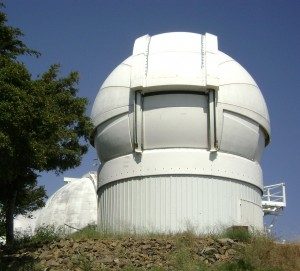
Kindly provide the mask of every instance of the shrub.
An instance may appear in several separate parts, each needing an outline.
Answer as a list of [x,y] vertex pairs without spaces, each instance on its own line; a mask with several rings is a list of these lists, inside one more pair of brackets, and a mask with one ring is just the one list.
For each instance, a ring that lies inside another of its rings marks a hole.
[[17,247],[33,247],[41,245],[55,241],[60,239],[61,238],[61,234],[51,226],[46,226],[48,227],[42,227],[37,230],[35,235],[32,235],[34,236],[24,234],[22,235],[16,236],[16,238],[14,246]]
[[243,242],[249,242],[251,239],[253,235],[248,229],[238,227],[236,228],[229,228],[223,233],[224,237],[226,237],[232,239],[236,241]]

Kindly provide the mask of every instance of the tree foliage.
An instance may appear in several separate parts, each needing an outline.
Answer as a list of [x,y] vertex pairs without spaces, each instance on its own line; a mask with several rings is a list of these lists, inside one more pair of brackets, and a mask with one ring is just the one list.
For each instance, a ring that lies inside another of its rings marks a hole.
[[39,172],[54,170],[57,174],[79,165],[83,154],[87,152],[88,146],[88,139],[92,126],[90,120],[85,114],[87,99],[77,97],[79,76],[77,72],[72,72],[64,77],[60,76],[60,65],[53,65],[37,79],[33,79],[25,65],[17,60],[17,56],[25,54],[38,55],[36,51],[27,48],[25,44],[20,40],[22,33],[19,29],[7,26],[5,13],[0,12],[0,200],[1,214],[5,213],[6,234],[8,241],[12,241],[13,217],[17,214],[25,214],[42,206],[45,198],[45,191],[43,187],[37,186],[37,179]]
[[[0,11],[0,55],[15,59],[20,55],[28,54],[29,55],[39,56],[41,54],[40,53],[34,50],[28,48],[20,39],[24,34],[23,33],[19,28],[13,27],[6,25],[7,21],[6,15],[5,13]],[[4,8],[4,4],[0,3],[0,8]]]

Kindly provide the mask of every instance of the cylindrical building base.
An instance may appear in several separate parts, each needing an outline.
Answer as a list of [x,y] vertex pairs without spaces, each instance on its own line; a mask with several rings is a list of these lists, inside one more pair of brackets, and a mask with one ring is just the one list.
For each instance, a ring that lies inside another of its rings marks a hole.
[[197,233],[219,232],[232,225],[244,225],[252,227],[259,230],[263,229],[263,214],[261,206],[261,190],[257,187],[251,184],[230,179],[204,176],[169,175],[167,176],[152,176],[127,179],[111,182],[99,188],[98,193],[99,199],[99,212],[98,221],[100,226],[113,231],[125,231],[174,233],[187,230],[193,230]]

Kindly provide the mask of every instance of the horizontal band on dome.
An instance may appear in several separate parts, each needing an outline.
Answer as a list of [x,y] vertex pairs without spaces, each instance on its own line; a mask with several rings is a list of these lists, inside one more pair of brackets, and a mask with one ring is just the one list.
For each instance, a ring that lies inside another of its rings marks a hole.
[[211,152],[204,150],[178,148],[176,149],[162,149],[143,151],[142,154],[133,154],[127,155],[110,160],[103,164],[99,173],[98,180],[98,188],[108,183],[119,180],[141,176],[184,175],[196,175],[215,176],[233,179],[249,183],[262,189],[262,171],[259,163],[243,158],[239,156],[226,153],[218,152],[211,153]]

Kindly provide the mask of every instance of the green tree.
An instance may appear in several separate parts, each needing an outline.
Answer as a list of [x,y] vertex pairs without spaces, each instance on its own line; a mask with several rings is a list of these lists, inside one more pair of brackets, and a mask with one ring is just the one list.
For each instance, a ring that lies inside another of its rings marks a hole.
[[37,186],[37,177],[40,172],[54,170],[57,174],[74,167],[79,166],[83,154],[87,152],[88,146],[88,139],[92,126],[90,120],[85,113],[88,99],[77,97],[77,88],[79,77],[77,71],[61,78],[59,65],[53,65],[37,79],[33,79],[24,64],[18,61],[17,56],[26,54],[38,56],[37,52],[27,48],[20,38],[23,34],[19,29],[7,26],[5,13],[0,12],[0,147],[0,203],[1,211],[4,215],[3,219],[5,224],[6,238],[8,244],[12,243],[14,238],[13,231],[13,219],[16,214],[25,214],[42,206],[45,195],[44,187]]
[[[13,27],[6,25],[7,21],[6,15],[5,13],[0,11],[0,55],[15,59],[20,55],[25,55],[23,54],[38,56],[40,55],[40,53],[34,50],[28,48],[20,39],[24,34],[22,32],[19,28]],[[4,8],[4,4],[0,2],[0,8]]]

